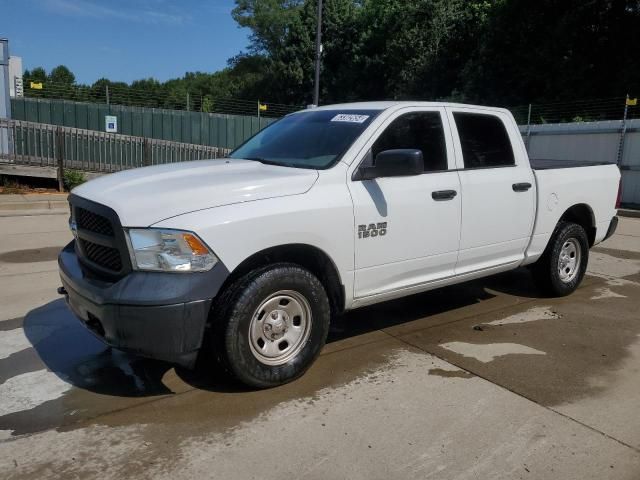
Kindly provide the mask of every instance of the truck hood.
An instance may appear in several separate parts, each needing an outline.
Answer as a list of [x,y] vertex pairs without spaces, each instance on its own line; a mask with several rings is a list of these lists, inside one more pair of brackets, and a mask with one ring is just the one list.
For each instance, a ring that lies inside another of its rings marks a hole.
[[219,206],[270,198],[300,194],[307,192],[318,178],[318,171],[268,165],[254,161],[235,159],[222,159],[185,162],[133,169],[100,177],[79,186],[73,190],[73,194],[110,207],[117,213],[123,226],[148,226],[174,216]]

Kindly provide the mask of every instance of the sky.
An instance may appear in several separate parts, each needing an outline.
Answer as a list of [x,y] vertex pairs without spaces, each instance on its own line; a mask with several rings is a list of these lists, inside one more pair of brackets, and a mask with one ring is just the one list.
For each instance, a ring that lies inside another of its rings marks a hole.
[[48,72],[56,66],[64,63],[75,74],[77,83],[91,84],[102,76],[114,81],[130,82],[137,79],[152,77],[162,81],[182,76],[187,71],[214,72],[225,67],[228,59],[244,50],[248,44],[248,30],[239,28],[230,15],[235,1],[227,0],[0,0],[0,37],[8,38],[10,54],[22,57],[25,70],[42,65]]

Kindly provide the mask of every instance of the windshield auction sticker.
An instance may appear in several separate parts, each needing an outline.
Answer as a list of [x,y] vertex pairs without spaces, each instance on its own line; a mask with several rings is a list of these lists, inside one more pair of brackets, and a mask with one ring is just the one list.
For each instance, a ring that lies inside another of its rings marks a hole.
[[338,122],[359,123],[364,123],[369,117],[369,115],[345,114],[338,114],[330,120],[333,122]]

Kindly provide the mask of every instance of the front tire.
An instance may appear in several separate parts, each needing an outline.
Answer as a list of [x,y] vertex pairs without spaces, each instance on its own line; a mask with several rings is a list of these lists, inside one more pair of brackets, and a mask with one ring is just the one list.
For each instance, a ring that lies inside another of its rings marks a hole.
[[213,309],[212,318],[214,352],[220,365],[235,378],[251,387],[266,388],[284,384],[301,376],[316,359],[325,343],[329,328],[330,314],[329,300],[322,284],[311,272],[295,264],[281,263],[255,270],[247,274],[232,284],[222,293]]
[[532,267],[532,273],[537,284],[544,292],[553,296],[565,296],[575,291],[580,284],[586,272],[589,254],[589,244],[586,232],[582,226],[570,222],[560,221],[556,227],[545,252],[542,256]]

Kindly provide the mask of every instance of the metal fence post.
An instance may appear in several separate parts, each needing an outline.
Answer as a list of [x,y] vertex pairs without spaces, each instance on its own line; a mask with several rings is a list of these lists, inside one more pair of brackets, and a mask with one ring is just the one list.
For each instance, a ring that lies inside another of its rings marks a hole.
[[57,168],[58,190],[63,193],[64,189],[64,136],[63,131],[61,126],[57,126],[55,132],[55,152],[57,164]]
[[526,151],[529,152],[530,143],[531,129],[531,120],[532,104],[529,104],[528,109],[527,128],[526,137],[525,148],[526,146]]
[[110,105],[110,101],[109,84],[105,85],[106,101],[106,105],[108,106]]
[[624,151],[624,147],[627,125],[627,121],[626,123],[628,113],[629,101],[629,96],[627,93],[625,101],[625,105],[622,123],[621,130],[620,138],[617,153],[616,162],[619,166],[621,164]]
[[148,166],[152,165],[152,146],[149,138],[144,138],[143,143],[143,166]]
[[[9,69],[9,51],[8,40],[0,37],[0,118],[11,118],[10,86]],[[0,128],[0,154],[10,155],[13,153],[9,138],[8,129]]]

